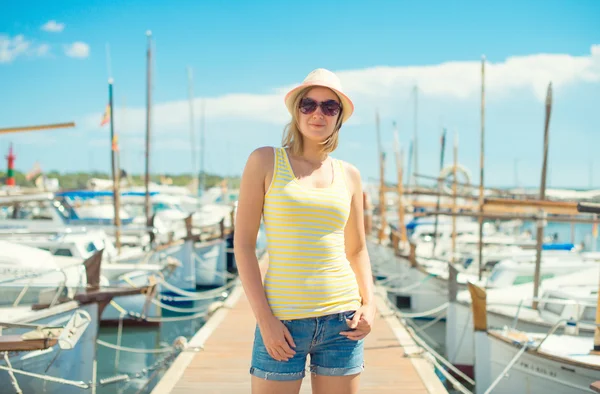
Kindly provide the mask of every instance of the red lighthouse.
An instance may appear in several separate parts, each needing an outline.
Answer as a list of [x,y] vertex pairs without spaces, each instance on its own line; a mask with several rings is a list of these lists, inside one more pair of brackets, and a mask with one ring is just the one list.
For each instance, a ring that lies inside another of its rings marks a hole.
[[14,162],[16,158],[13,153],[13,147],[11,143],[9,150],[9,154],[6,157],[8,165],[8,169],[6,183],[7,186],[15,186],[14,169]]

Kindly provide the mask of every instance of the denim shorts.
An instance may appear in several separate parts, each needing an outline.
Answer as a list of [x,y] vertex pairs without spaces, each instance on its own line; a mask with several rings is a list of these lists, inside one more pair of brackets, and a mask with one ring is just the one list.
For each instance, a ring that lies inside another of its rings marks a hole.
[[364,370],[364,339],[355,341],[339,333],[343,331],[350,331],[346,319],[352,319],[356,311],[349,311],[313,318],[306,318],[281,321],[289,330],[296,345],[294,356],[287,361],[277,361],[270,356],[266,349],[258,326],[256,327],[250,372],[253,375],[266,380],[290,381],[304,378],[307,356],[310,355],[310,371],[315,374],[329,376],[342,376],[358,374]]

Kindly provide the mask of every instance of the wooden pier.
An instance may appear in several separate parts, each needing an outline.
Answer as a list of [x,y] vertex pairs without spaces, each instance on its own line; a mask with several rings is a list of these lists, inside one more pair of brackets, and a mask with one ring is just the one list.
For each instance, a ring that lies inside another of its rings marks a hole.
[[[203,347],[203,351],[181,353],[152,392],[152,394],[184,394],[199,393],[239,394],[251,392],[249,371],[253,339],[256,322],[240,283],[238,283],[222,308],[215,313],[190,341],[189,347]],[[378,313],[374,329],[365,339],[365,370],[361,376],[360,393],[386,394],[384,393],[438,394],[447,393],[434,371],[429,361],[420,356],[422,350],[413,341],[409,334],[389,308],[380,294],[376,296]],[[300,393],[311,393],[310,376],[308,369]],[[266,268],[266,258],[261,261],[261,267]]]

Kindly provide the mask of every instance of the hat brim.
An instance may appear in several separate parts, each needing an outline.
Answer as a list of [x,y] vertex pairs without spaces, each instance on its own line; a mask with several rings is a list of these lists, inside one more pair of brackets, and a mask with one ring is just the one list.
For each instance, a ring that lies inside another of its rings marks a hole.
[[308,83],[304,83],[296,87],[288,92],[285,97],[285,103],[288,110],[293,117],[295,109],[294,106],[294,102],[298,93],[304,89],[308,87],[325,87],[330,89],[335,92],[338,96],[340,98],[343,110],[342,111],[342,123],[345,123],[350,117],[354,111],[354,107],[353,103],[350,98],[340,91],[332,86],[328,84],[320,82],[312,82]]

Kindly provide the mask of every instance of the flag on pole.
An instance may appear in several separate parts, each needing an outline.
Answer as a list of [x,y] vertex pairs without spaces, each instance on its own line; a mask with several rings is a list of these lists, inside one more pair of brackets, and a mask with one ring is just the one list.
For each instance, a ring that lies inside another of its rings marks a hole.
[[29,181],[33,179],[39,174],[43,171],[42,170],[38,162],[35,162],[32,168],[26,175],[26,180]]
[[118,138],[117,134],[114,134],[112,141],[112,150],[115,151],[115,152],[119,150],[118,147]]
[[110,106],[111,105],[107,104],[100,126],[103,126],[109,123],[111,115],[111,111]]

